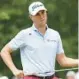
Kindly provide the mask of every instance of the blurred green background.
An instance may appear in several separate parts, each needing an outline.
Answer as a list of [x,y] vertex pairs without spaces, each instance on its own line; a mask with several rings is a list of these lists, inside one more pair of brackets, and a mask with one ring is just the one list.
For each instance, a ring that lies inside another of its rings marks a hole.
[[[63,45],[65,52],[65,53],[68,57],[77,58],[78,58],[78,0],[38,0],[42,2],[43,2],[48,10],[48,25],[49,27],[54,29],[58,31],[59,31],[60,34],[62,39]],[[26,28],[31,26],[32,24],[32,22],[29,17],[28,12],[28,7],[30,3],[34,1],[39,1],[37,0],[0,0],[0,50],[2,49],[4,45],[10,41],[19,31]],[[1,58],[0,59],[0,74],[5,75],[9,77],[11,79],[11,78],[13,75],[12,73],[8,68],[3,62]],[[18,68],[22,68],[20,58],[19,50],[18,50],[16,51],[12,54],[12,57],[15,64]],[[65,76],[66,72],[59,72],[58,74],[64,79],[65,79]],[[63,69],[57,62],[56,64],[56,69]]]

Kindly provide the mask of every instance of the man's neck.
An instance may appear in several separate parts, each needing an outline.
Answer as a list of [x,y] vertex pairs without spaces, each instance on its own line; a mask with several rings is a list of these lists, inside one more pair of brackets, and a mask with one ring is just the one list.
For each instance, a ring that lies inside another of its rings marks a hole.
[[35,25],[35,26],[38,30],[38,31],[44,35],[46,31],[46,25],[41,25],[39,26]]

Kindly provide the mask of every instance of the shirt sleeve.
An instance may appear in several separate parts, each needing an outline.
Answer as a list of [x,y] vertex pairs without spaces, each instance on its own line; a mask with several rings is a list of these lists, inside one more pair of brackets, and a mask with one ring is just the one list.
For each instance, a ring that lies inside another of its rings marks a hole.
[[25,46],[24,39],[24,35],[23,31],[21,31],[9,42],[9,46],[10,46],[12,50],[15,50],[24,46]]
[[61,38],[58,32],[58,39],[57,50],[57,54],[65,53],[64,52],[63,46],[62,43]]

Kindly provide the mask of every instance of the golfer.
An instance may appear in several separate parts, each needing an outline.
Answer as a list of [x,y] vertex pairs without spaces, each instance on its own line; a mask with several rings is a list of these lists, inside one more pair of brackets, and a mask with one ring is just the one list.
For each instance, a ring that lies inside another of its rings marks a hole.
[[[1,51],[1,56],[6,65],[7,65],[14,75],[19,78],[30,79],[53,79],[55,72],[55,61],[57,60],[60,65],[64,67],[71,67],[78,66],[79,59],[78,61],[78,59],[74,59],[66,57],[64,51],[62,44],[61,38],[59,33],[53,29],[49,28],[48,24],[47,23],[47,11],[48,11],[44,5],[44,4],[38,1],[36,2],[34,2],[30,4],[28,9],[29,11],[29,16],[33,23],[34,24],[30,27],[26,29],[20,31],[9,43],[5,45]],[[11,57],[11,53],[15,50],[19,49],[18,48],[20,49],[21,61],[23,69],[24,70],[21,70],[17,68],[16,67],[13,62]]]

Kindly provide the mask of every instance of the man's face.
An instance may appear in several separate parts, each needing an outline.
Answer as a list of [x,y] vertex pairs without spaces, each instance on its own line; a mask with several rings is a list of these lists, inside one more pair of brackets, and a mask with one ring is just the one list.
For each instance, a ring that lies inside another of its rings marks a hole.
[[39,25],[46,25],[47,21],[47,12],[44,10],[39,11],[36,15],[33,16],[32,14],[30,17],[34,24]]

